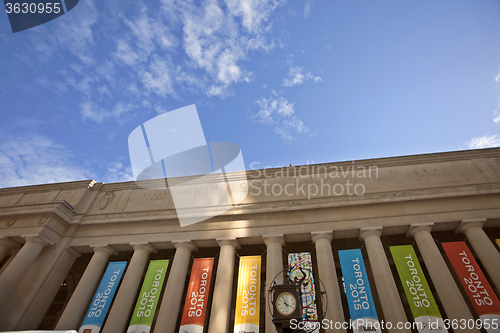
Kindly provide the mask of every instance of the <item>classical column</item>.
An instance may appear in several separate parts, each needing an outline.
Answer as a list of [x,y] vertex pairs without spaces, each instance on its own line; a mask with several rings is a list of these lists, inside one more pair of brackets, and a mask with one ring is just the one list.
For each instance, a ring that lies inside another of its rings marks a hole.
[[114,301],[103,329],[103,333],[126,332],[130,314],[133,310],[145,268],[148,263],[150,253],[157,253],[156,249],[148,243],[132,243],[130,244],[133,248],[134,252],[124,276],[117,294]]
[[[283,269],[283,257],[282,248],[285,244],[284,236],[281,234],[277,235],[267,235],[263,236],[265,244],[267,248],[266,265],[266,279],[265,302],[266,305],[268,304],[268,299],[269,295],[267,292],[270,288],[275,277],[278,284],[282,284],[285,272],[277,276]],[[269,311],[267,306],[265,307],[265,333],[275,333],[277,332],[273,323],[272,322],[272,315]]]
[[[325,232],[312,232],[312,240],[315,244],[319,277],[326,289],[328,302],[327,307],[327,312],[325,318],[334,323],[342,323],[345,321],[340,291],[331,244],[333,233],[332,231],[327,231]],[[337,333],[346,332],[346,329],[340,328],[335,328],[335,326],[324,330],[328,333],[333,332]],[[317,284],[321,285],[318,280]],[[317,297],[321,297],[319,294]]]
[[83,318],[105,270],[110,256],[119,254],[113,249],[105,244],[101,246],[91,246],[94,251],[92,258],[87,267],[64,311],[55,328],[55,330],[78,330],[78,326],[81,322]]
[[397,330],[395,326],[397,322],[408,322],[404,309],[396,284],[389,265],[380,237],[384,228],[380,227],[374,228],[364,228],[360,230],[360,240],[364,241],[367,251],[370,265],[374,279],[379,301],[380,301],[385,321],[393,323],[393,329],[388,331],[406,332],[410,333],[411,329],[403,329]]
[[[418,224],[412,224],[407,234],[408,237],[414,237],[432,281],[446,313],[447,317],[451,320],[455,320],[459,323],[462,319],[466,321],[474,319],[455,282],[430,232],[434,223],[420,223]],[[481,332],[477,329],[464,329],[456,328],[453,332]]]
[[9,237],[0,236],[0,263],[2,262],[6,255],[10,254],[11,250],[15,248],[15,245],[16,243],[9,239],[7,238]]
[[197,251],[197,248],[191,241],[188,240],[184,241],[172,241],[175,245],[176,249],[175,255],[168,279],[155,326],[154,333],[176,333],[175,329],[182,299],[188,268],[192,251]]
[[212,305],[210,317],[210,321],[208,333],[225,333],[229,332],[229,319],[231,302],[233,285],[234,266],[235,254],[235,249],[239,249],[240,245],[236,239],[218,239],[217,241],[221,249],[218,262],[218,266],[212,301]]
[[483,230],[482,227],[486,219],[478,219],[476,220],[462,220],[455,232],[458,233],[464,233],[469,241],[482,264],[498,291],[500,289],[500,254],[497,249]]
[[24,237],[26,241],[21,249],[0,277],[0,290],[2,291],[0,294],[0,310],[4,307],[8,300],[22,280],[25,275],[44,247],[50,244],[43,239],[37,236],[28,235]]

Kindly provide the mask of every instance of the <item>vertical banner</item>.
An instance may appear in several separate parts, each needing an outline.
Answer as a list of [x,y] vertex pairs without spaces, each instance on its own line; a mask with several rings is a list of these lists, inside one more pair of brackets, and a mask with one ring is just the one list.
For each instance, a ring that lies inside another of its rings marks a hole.
[[149,333],[151,328],[152,323],[165,277],[169,262],[169,260],[155,260],[150,262],[135,308],[133,312],[127,333]]
[[125,268],[128,263],[123,261],[121,262],[110,262],[106,270],[86,315],[78,332],[81,333],[99,333],[110,306],[122,277]]
[[[302,321],[318,322],[318,316],[317,311],[315,290],[311,257],[310,252],[304,252],[300,253],[292,253],[288,255],[288,261],[290,276],[292,280],[296,277],[301,280],[302,274],[300,267],[306,273],[306,277],[302,284],[301,290],[302,294]],[[318,333],[320,328],[316,328],[313,332]],[[311,323],[310,327],[320,327],[315,324],[315,326]]]
[[259,332],[260,306],[260,287],[261,265],[261,256],[248,256],[240,258],[239,267],[236,304],[235,319],[234,333],[247,332]]
[[374,332],[381,333],[380,326],[373,298],[367,276],[361,250],[357,249],[345,250],[339,251],[339,255],[342,272],[348,303],[351,320],[356,323],[353,328],[353,333],[366,332]]
[[465,242],[451,242],[447,243],[441,243],[449,259],[477,313],[482,321],[491,325],[485,325],[485,328],[488,333],[496,332],[500,332],[497,324],[493,326],[497,328],[492,328],[491,323],[500,323],[500,302],[494,291],[481,270]]
[[211,283],[212,270],[214,259],[212,258],[206,258],[204,259],[194,259],[188,288],[183,311],[179,333],[202,333],[204,328],[205,318],[209,292]]
[[390,249],[392,255],[401,281],[415,321],[423,324],[423,327],[419,328],[420,333],[448,332],[444,327],[444,323],[418,260],[413,248],[411,245],[404,245],[402,246],[392,246]]

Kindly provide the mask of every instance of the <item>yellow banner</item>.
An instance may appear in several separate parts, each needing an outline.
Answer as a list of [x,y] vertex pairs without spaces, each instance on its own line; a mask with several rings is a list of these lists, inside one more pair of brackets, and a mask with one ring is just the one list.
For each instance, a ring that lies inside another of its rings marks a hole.
[[500,239],[496,239],[496,242],[499,247],[500,247]]
[[251,332],[259,332],[260,304],[260,294],[261,260],[261,256],[248,256],[246,257],[241,257],[239,265],[238,281],[236,305],[234,333],[237,333],[242,331]]

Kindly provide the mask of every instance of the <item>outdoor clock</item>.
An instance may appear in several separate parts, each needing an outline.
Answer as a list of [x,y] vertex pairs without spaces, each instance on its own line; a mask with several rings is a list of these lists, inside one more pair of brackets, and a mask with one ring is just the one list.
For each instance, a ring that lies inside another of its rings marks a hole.
[[302,302],[301,285],[305,278],[305,272],[299,281],[296,276],[292,281],[287,275],[283,284],[276,284],[276,280],[268,292],[272,293],[271,302],[273,306],[272,313],[272,320],[278,332],[292,332],[290,327],[293,319],[297,322],[302,320]]
[[297,307],[297,303],[296,294],[295,295],[289,292],[283,292],[277,296],[276,301],[276,310],[283,316],[291,316],[295,311]]

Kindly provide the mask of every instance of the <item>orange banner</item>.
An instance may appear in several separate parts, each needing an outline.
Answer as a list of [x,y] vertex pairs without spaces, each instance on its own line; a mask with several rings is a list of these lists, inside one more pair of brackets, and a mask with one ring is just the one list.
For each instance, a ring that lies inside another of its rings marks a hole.
[[194,259],[188,288],[179,333],[199,333],[203,332],[207,305],[214,259],[212,258],[207,258],[203,259]]
[[465,242],[451,242],[449,243],[443,243],[442,245],[449,259],[478,315],[483,319],[483,316],[490,319],[500,320],[500,302],[494,291],[484,275]]

